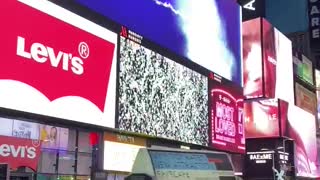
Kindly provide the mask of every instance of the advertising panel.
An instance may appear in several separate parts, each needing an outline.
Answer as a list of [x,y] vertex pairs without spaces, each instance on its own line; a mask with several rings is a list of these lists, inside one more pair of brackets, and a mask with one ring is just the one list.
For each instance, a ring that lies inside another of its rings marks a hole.
[[[66,119],[109,127],[114,127],[115,107],[116,55],[117,34],[103,28],[48,1],[41,1],[19,0],[21,1],[4,0],[0,13],[4,17],[10,16],[12,18],[5,18],[3,21],[7,28],[0,36],[3,42],[0,46],[3,52],[0,64],[1,68],[0,77],[0,106],[6,108]],[[39,22],[41,22],[41,28],[39,28]]]
[[313,114],[316,114],[317,106],[317,99],[316,94],[309,90],[305,88],[301,85],[299,83],[295,83],[295,91],[296,99],[295,104],[299,107]]
[[243,41],[243,80],[244,96],[249,99],[252,98],[259,98],[264,96],[263,85],[263,79],[262,48],[262,43],[261,45],[262,40],[261,19],[257,18],[243,23],[242,31]]
[[[244,73],[244,94],[247,99],[258,98],[260,97],[265,98],[279,98],[289,102],[294,102],[293,80],[292,55],[292,45],[290,40],[276,29],[267,21],[264,19],[258,18],[243,23],[243,51],[244,67],[243,65]],[[262,30],[258,30],[262,28]]]
[[39,139],[39,124],[35,123],[28,122],[24,121],[15,120],[13,121],[13,125],[12,136],[14,137],[30,139]]
[[258,101],[246,102],[244,104],[245,129],[245,134],[246,138],[257,138],[272,137],[276,137],[280,136],[280,132],[279,121],[280,117],[279,110],[279,104],[278,99],[272,99],[268,100],[262,100]]
[[318,175],[317,168],[317,156],[318,156],[317,152],[316,129],[316,124],[314,115],[311,114],[298,107],[293,105],[289,105],[287,111],[287,115],[288,119],[282,123],[282,129],[283,127],[282,135],[290,138],[295,141],[295,157],[296,175],[304,177],[315,177]]
[[10,164],[10,168],[15,169],[19,167],[28,167],[34,170],[35,172],[37,169],[38,162],[40,155],[40,141],[12,137],[0,136],[0,163],[8,163]]
[[44,125],[40,125],[40,139],[42,142],[42,148],[52,149],[67,150],[68,148],[68,142],[69,130],[65,128],[56,127],[54,126]]
[[209,80],[210,97],[209,98],[209,111],[210,109],[209,117],[211,125],[210,131],[211,139],[211,146],[221,150],[241,153],[245,153],[245,145],[244,122],[243,101],[242,88],[235,86],[233,86],[231,82],[216,75],[214,75],[214,78]]
[[140,148],[144,148],[146,147],[146,143],[145,139],[129,136],[117,134],[107,133],[105,133],[104,138],[104,168],[105,170],[121,172],[131,172],[138,153]]
[[193,179],[191,180],[200,179],[219,179],[217,171],[225,171],[227,170],[232,171],[232,167],[230,161],[226,155],[222,154],[209,154],[191,153],[175,152],[153,151],[149,151],[150,155],[157,179],[162,180],[178,180]]
[[297,54],[293,56],[294,68],[294,73],[302,80],[307,83],[312,85],[314,84],[313,73],[313,65],[311,60],[310,60],[305,56],[301,54]]
[[183,0],[172,0],[168,1],[160,0],[141,0],[137,1],[127,0],[108,1],[94,0],[74,0],[75,2],[87,7],[92,10],[121,24],[177,54],[181,55],[190,59],[196,63],[220,75],[239,84],[240,86],[242,80],[241,59],[241,7],[233,0],[201,0],[203,1],[191,0],[187,1]]
[[194,144],[207,145],[209,140],[208,135],[208,78],[196,72],[134,41],[121,36],[120,38],[119,89],[119,116],[118,125],[120,130],[123,130],[171,139]]
[[315,72],[316,84],[316,88],[318,92],[320,89],[320,70],[316,69],[315,68]]

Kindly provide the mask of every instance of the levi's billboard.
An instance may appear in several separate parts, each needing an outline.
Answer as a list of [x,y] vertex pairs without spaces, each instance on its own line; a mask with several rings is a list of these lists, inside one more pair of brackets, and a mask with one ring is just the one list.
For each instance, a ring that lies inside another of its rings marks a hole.
[[209,87],[210,92],[209,99],[209,118],[211,123],[210,130],[210,143],[212,147],[222,150],[227,151],[241,153],[245,153],[245,137],[244,130],[243,107],[243,101],[242,88],[234,85],[229,81],[214,74],[211,76],[210,74]]
[[292,46],[291,41],[270,24],[269,22],[262,18],[257,18],[243,23],[243,65],[244,95],[246,99],[263,98],[279,98],[289,102],[294,102],[293,79],[292,54]]
[[12,137],[0,136],[0,163],[8,163],[11,169],[16,169],[20,167],[28,167],[34,170],[35,172],[37,169],[38,162],[40,155],[40,141],[36,140],[18,138]]
[[0,9],[1,16],[6,18],[2,18],[2,23],[6,26],[0,35],[2,42],[0,46],[2,50],[2,59],[0,63],[0,106],[6,108],[61,118],[110,127],[114,127],[114,120],[116,65],[116,53],[117,34],[105,29],[47,1],[42,0],[37,2],[30,0],[4,0]]

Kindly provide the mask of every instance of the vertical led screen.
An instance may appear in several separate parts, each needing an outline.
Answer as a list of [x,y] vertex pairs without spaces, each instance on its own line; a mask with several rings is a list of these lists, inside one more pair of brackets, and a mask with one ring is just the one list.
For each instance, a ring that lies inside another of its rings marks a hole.
[[243,80],[244,96],[249,99],[252,98],[256,98],[263,97],[263,83],[262,68],[263,70],[262,61],[262,51],[261,38],[262,40],[261,33],[261,19],[257,18],[250,21],[247,21],[243,23],[243,61]]
[[200,74],[142,45],[121,36],[120,41],[119,100],[119,116],[118,125],[121,130],[129,131],[191,143],[203,145],[208,145],[208,81],[207,77]]
[[209,110],[210,108],[209,118],[211,122],[211,143],[212,147],[222,150],[241,153],[245,153],[245,139],[244,132],[243,109],[243,101],[242,88],[232,85],[231,82],[221,78],[215,75],[214,78],[209,80],[209,88],[210,92],[209,103]]
[[287,111],[287,120],[281,124],[283,129],[282,135],[290,138],[295,141],[295,160],[296,172],[297,176],[310,177],[315,177],[318,175],[317,170],[317,155],[318,157],[317,151],[316,132],[316,128],[315,117],[311,114],[298,107],[293,105],[289,105]]
[[242,77],[241,64],[241,9],[235,0],[186,0],[141,0],[137,1],[129,0],[116,0],[112,1],[92,0],[74,0],[75,2],[87,7],[92,10],[121,24],[177,54],[187,57],[196,63],[222,76],[239,84],[240,86]]
[[275,42],[276,44],[275,37],[275,31],[272,25],[264,19],[262,19],[262,32],[263,60],[263,68],[264,76],[263,74],[264,80],[264,97],[269,98],[275,98],[276,89],[277,73],[277,60],[278,60],[276,52],[276,47]]
[[264,19],[258,18],[243,23],[243,57],[244,63],[243,67],[244,71],[244,94],[246,99],[261,98],[279,98],[289,102],[294,102],[293,82],[292,53],[292,48],[291,41],[282,34]]

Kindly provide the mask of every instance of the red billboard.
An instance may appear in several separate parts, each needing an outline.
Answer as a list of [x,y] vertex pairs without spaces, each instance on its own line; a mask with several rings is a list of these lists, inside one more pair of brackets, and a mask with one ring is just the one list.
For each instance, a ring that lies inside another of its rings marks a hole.
[[243,68],[244,74],[243,78],[244,84],[244,95],[246,99],[263,98],[269,98],[274,99],[279,98],[289,102],[294,102],[293,81],[292,52],[292,48],[291,41],[282,34],[267,21],[261,18],[257,18],[243,23]]
[[283,120],[286,120],[288,103],[280,99],[269,99],[267,100],[261,100],[246,102],[244,104],[245,131],[246,138],[263,138],[278,137],[281,135],[281,131],[280,126]]
[[244,132],[243,109],[243,101],[242,88],[232,85],[230,81],[227,80],[215,75],[213,79],[209,80],[209,88],[210,92],[209,103],[209,117],[211,124],[211,129],[210,133],[211,141],[211,146],[221,150],[241,153],[245,153],[245,139]]
[[16,169],[20,167],[28,167],[34,170],[35,172],[37,169],[38,162],[40,155],[40,141],[36,140],[17,138],[12,137],[0,136],[0,163],[8,163],[11,169]]
[[[2,41],[0,47],[2,50],[2,59],[0,62],[1,71],[0,72],[0,106],[6,108],[73,120],[105,126],[114,127],[114,114],[116,45],[117,41],[117,34],[105,29],[47,1],[36,2],[23,0],[19,1],[13,0],[3,0],[0,13],[1,17],[11,17],[2,19],[2,23],[6,25],[0,36]],[[113,120],[108,122],[107,118]]]

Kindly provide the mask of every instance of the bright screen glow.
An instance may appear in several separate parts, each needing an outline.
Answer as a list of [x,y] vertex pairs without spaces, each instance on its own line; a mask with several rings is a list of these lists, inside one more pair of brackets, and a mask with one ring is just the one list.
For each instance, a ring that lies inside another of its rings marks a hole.
[[135,160],[140,148],[143,148],[143,146],[134,145],[115,142],[109,141],[105,141],[104,144],[104,168],[105,170],[114,171],[127,172],[131,172]]
[[[114,127],[115,107],[116,58],[117,38],[117,34],[101,27],[48,1],[40,1],[22,0],[18,1],[4,0],[2,2],[5,7],[0,13],[2,17],[13,17],[4,19],[3,22],[7,26],[6,31],[0,34],[0,37],[3,43],[0,46],[3,51],[0,63],[1,70],[0,75],[0,107],[66,119],[108,127]],[[39,28],[39,22],[41,22],[41,28]]]
[[208,81],[206,77],[163,56],[130,40],[121,37],[120,58],[119,87],[119,129],[129,131],[140,133],[191,143],[203,145],[207,145],[208,141],[208,110],[207,106],[208,100]]
[[210,135],[211,133],[211,143],[212,147],[222,150],[241,153],[245,153],[245,140],[243,114],[243,101],[242,88],[232,86],[225,81],[219,82],[215,80],[210,80],[209,83],[210,93],[209,106],[210,112],[209,116],[211,124]]
[[294,92],[292,58],[292,45],[290,40],[276,29],[267,21],[264,19],[258,18],[243,23],[243,37],[244,81],[244,94],[247,99],[262,97],[271,99],[278,98],[290,103],[294,103]]
[[245,134],[246,138],[251,138],[274,137],[278,137],[280,134],[279,127],[279,113],[278,100],[274,99],[270,100],[264,100],[252,102],[245,102],[244,105],[245,127]]
[[99,0],[74,0],[77,2],[121,24],[166,48],[178,54],[188,58],[200,65],[222,76],[239,84],[240,86],[242,77],[241,66],[241,7],[233,0],[161,0],[138,0],[140,1],[126,0],[107,1]]
[[287,123],[282,123],[283,129],[283,135],[292,138],[295,142],[295,160],[296,174],[299,176],[308,177],[312,177],[317,176],[317,150],[316,133],[316,129],[315,116],[303,110],[298,107],[293,105],[289,105],[288,111],[287,115],[288,119]]

